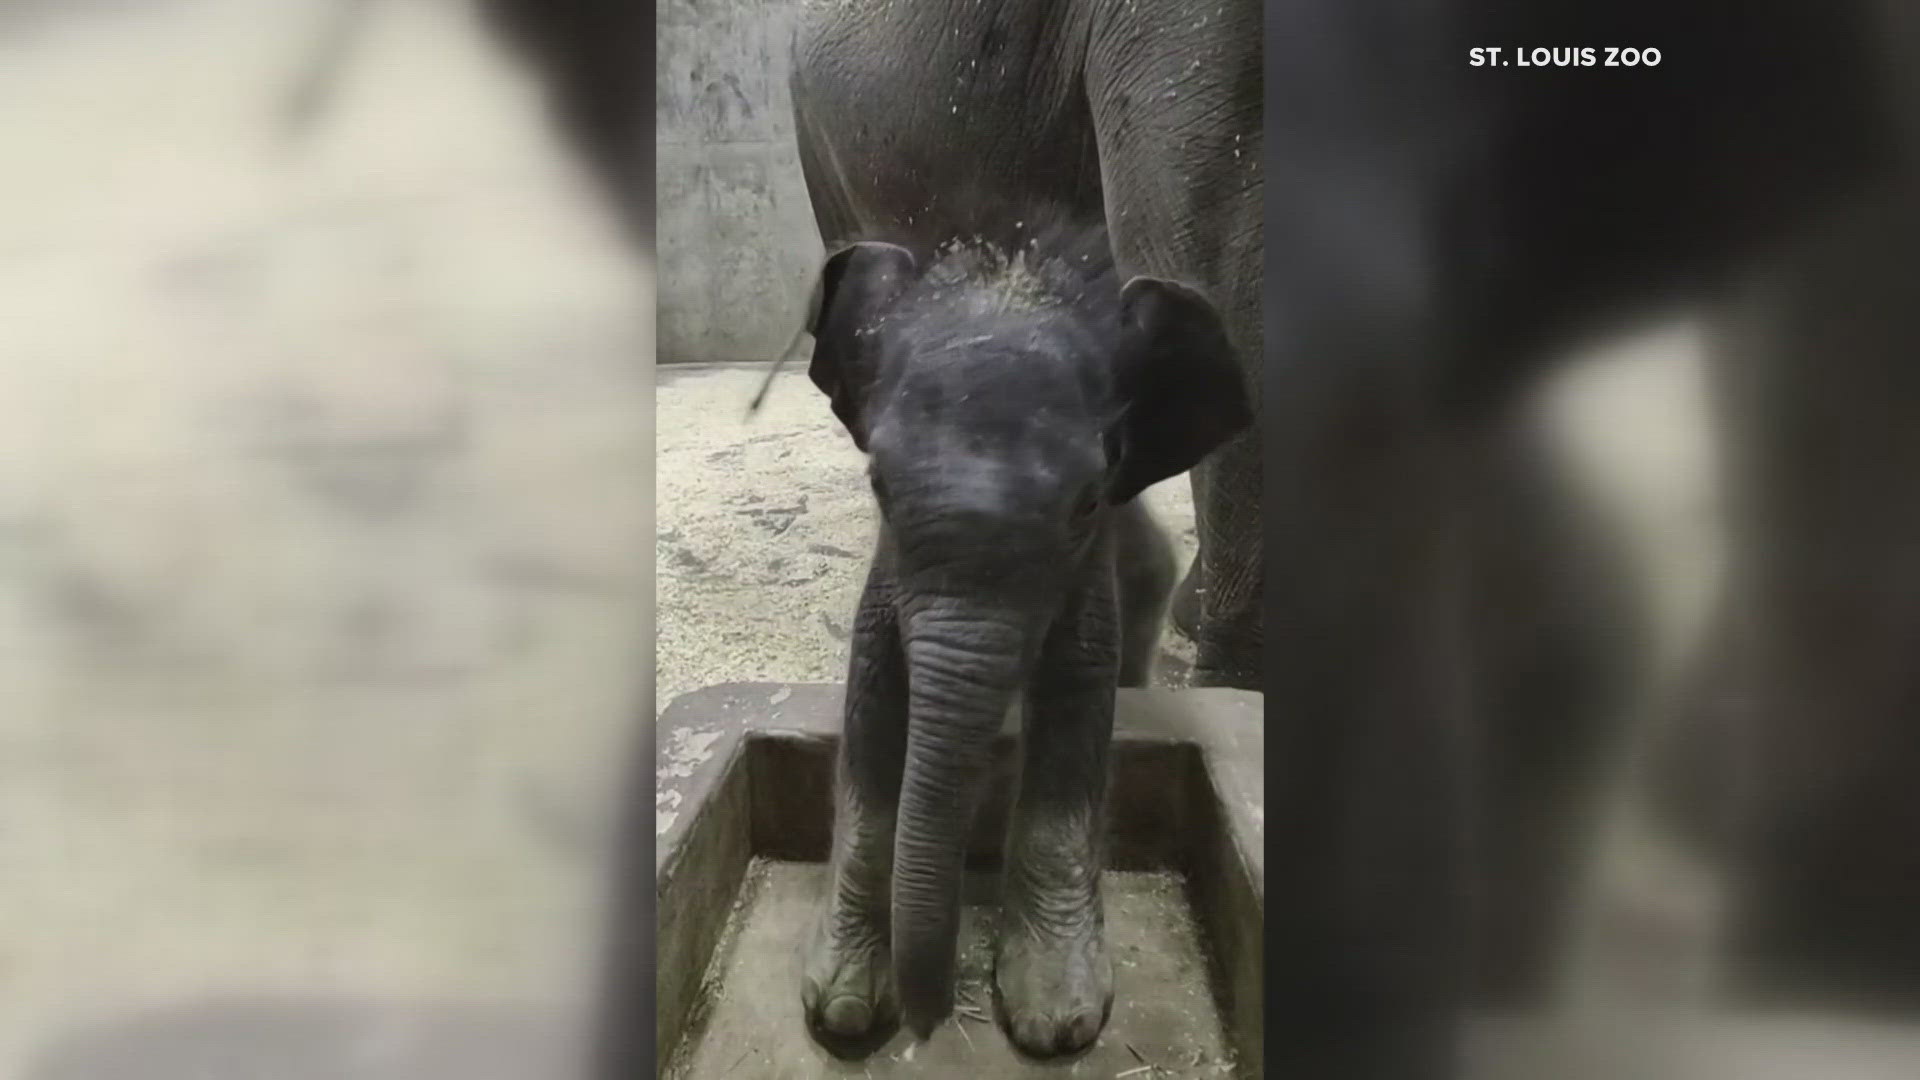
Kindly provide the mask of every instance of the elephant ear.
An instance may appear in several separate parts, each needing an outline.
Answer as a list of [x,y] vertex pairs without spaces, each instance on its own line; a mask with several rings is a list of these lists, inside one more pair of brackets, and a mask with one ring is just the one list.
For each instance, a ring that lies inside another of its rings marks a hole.
[[1116,463],[1107,501],[1117,505],[1132,499],[1149,486],[1194,468],[1204,457],[1252,425],[1253,413],[1245,378],[1219,312],[1205,297],[1191,288],[1165,280],[1143,276],[1130,279],[1121,290],[1122,316],[1126,340],[1121,387],[1126,411],[1113,435]]
[[916,262],[910,252],[899,246],[881,242],[859,242],[839,251],[826,259],[816,291],[808,329],[816,341],[808,373],[814,384],[829,397],[833,411],[863,452],[867,449],[866,401],[876,376],[874,351],[862,340],[886,306],[899,295],[913,277]]

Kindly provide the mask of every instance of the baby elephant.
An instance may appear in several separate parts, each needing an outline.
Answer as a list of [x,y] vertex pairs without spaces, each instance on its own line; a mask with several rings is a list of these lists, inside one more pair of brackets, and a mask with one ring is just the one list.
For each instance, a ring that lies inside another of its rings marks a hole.
[[1113,999],[1099,884],[1104,803],[1116,684],[1143,684],[1172,581],[1169,547],[1135,498],[1148,486],[1185,471],[1252,422],[1248,391],[1217,312],[1203,296],[1177,283],[1143,277],[1118,282],[1104,231],[1090,226],[996,244],[975,242],[916,252],[887,242],[857,242],[827,259],[818,296],[810,376],[864,454],[882,521],[853,636],[837,782],[831,893],[804,960],[803,1001],[811,1028],[828,1045],[881,1038],[896,1019],[924,1038],[951,1013],[965,843],[994,742],[1018,693],[1024,695],[1023,768],[1007,846],[993,986],[1001,1022],[1019,1049],[1040,1057],[1086,1048],[1103,1028]]

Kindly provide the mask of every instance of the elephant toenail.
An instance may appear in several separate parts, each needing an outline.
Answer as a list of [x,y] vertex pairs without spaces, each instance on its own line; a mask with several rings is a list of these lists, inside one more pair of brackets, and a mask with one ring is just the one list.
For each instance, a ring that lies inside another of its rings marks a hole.
[[1047,1056],[1051,1051],[1054,1044],[1054,1034],[1049,1023],[1041,1018],[1033,1017],[1016,1021],[1013,1034],[1015,1043],[1027,1052],[1036,1056]]
[[1076,1014],[1060,1028],[1057,1045],[1062,1052],[1071,1052],[1080,1050],[1091,1044],[1097,1038],[1102,1025],[1100,1015],[1093,1013],[1082,1012]]
[[865,1001],[850,995],[839,995],[828,1001],[822,1011],[822,1025],[832,1033],[844,1036],[853,1036],[863,1034],[870,1028],[872,1021],[872,1010]]

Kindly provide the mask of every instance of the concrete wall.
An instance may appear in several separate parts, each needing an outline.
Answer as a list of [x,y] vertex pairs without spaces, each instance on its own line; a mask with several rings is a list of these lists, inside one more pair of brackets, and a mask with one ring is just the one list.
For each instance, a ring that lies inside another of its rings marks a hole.
[[798,0],[664,0],[659,6],[658,67],[658,356],[661,363],[772,360],[796,331],[823,253],[799,169],[787,85],[790,43],[801,4]]

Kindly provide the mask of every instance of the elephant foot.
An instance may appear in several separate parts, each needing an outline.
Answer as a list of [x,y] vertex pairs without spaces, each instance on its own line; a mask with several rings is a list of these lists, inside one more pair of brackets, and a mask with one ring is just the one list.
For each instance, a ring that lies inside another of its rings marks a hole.
[[1112,966],[1105,947],[1103,928],[1097,899],[1093,908],[1062,926],[1037,929],[1028,920],[1005,916],[995,955],[994,982],[1003,1027],[1018,1050],[1037,1058],[1051,1058],[1079,1052],[1093,1045],[1109,1018],[1113,996]]
[[879,927],[867,926],[850,927],[830,915],[820,924],[808,947],[803,964],[802,1001],[809,1027],[821,1041],[836,1051],[859,1051],[862,1041],[884,1042],[898,1018],[898,998],[888,937]]
[[1216,648],[1203,644],[1200,649],[1188,683],[1193,687],[1218,687],[1260,692],[1264,691],[1264,676],[1259,655],[1246,655],[1246,650],[1227,648]]

